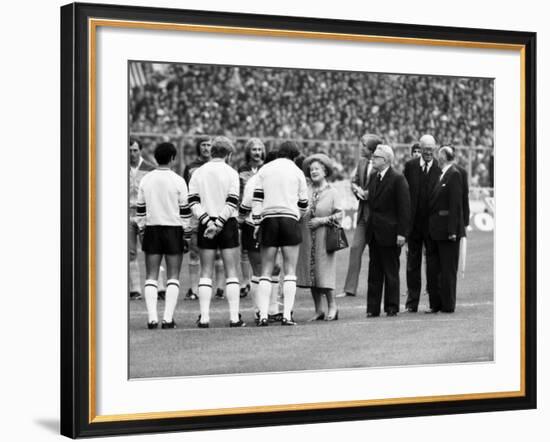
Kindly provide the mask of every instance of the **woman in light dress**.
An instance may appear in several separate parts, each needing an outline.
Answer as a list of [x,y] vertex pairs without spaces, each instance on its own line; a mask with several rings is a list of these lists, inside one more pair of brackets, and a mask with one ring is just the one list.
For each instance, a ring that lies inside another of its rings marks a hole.
[[[326,154],[313,154],[304,160],[303,169],[306,176],[310,180],[309,197],[310,205],[308,211],[301,221],[303,241],[300,248],[297,273],[297,286],[310,288],[314,303],[315,314],[309,321],[322,320],[332,321],[338,319],[338,310],[334,294],[336,274],[336,252],[326,253],[326,238],[327,226],[341,221],[343,214],[340,197],[336,189],[327,180],[333,172],[333,162]],[[323,294],[327,300],[327,313],[323,307]]]

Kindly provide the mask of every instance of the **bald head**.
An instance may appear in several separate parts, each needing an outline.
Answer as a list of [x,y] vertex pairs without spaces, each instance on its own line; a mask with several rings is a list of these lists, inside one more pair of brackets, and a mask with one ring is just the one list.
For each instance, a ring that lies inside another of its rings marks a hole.
[[419,139],[420,146],[422,153],[422,157],[426,162],[430,162],[433,158],[433,153],[436,146],[435,138],[432,135],[426,134]]
[[426,134],[420,138],[420,143],[422,147],[426,146],[430,146],[433,148],[435,148],[436,142],[435,144],[435,139],[432,135]]
[[442,167],[453,162],[455,157],[453,148],[452,147],[447,145],[444,145],[439,148],[438,152],[438,156],[437,156],[439,163]]

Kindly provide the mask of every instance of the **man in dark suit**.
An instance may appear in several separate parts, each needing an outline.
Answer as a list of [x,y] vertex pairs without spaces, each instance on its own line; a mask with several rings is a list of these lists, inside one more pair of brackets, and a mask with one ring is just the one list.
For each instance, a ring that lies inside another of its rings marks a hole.
[[[431,193],[438,181],[441,170],[433,156],[433,152],[436,146],[434,137],[427,134],[421,137],[420,142],[421,156],[410,160],[405,164],[404,175],[408,182],[411,202],[411,221],[410,232],[407,242],[408,249],[407,258],[407,284],[408,294],[406,302],[406,308],[408,312],[417,312],[421,291],[421,277],[422,249],[426,247],[426,243],[429,235],[428,230],[429,200]],[[428,293],[431,288],[427,287]]]
[[430,197],[429,232],[430,237],[426,247],[430,252],[427,256],[428,285],[431,308],[425,313],[435,313],[439,312],[454,313],[456,304],[456,289],[460,238],[465,235],[463,201],[463,180],[460,172],[454,164],[454,152],[450,146],[443,146],[439,148],[437,157],[442,171],[440,178]]
[[[463,210],[464,230],[469,226],[470,213],[469,198],[469,178],[468,173],[466,169],[455,162],[454,165],[460,173],[462,181],[462,204]],[[456,160],[456,150],[454,146],[450,146],[453,151]],[[466,236],[465,230],[462,236]]]
[[369,211],[366,200],[367,196],[367,186],[369,177],[373,169],[371,161],[371,157],[377,146],[383,142],[381,138],[377,135],[371,134],[365,134],[361,139],[361,156],[354,176],[351,183],[352,191],[359,201],[359,205],[357,215],[357,224],[350,251],[348,268],[344,290],[344,294],[343,292],[336,297],[352,296],[356,295],[359,277],[362,261],[362,256],[367,243],[366,240],[366,225],[369,215]]
[[399,310],[399,259],[401,248],[405,243],[410,223],[410,199],[408,185],[405,177],[391,167],[394,157],[392,147],[385,145],[379,145],[372,156],[373,166],[377,173],[371,174],[367,188],[367,202],[370,212],[366,225],[366,240],[369,245],[369,264],[367,306],[367,317],[375,317],[380,315],[382,292],[384,288],[384,310],[388,316],[396,316]]

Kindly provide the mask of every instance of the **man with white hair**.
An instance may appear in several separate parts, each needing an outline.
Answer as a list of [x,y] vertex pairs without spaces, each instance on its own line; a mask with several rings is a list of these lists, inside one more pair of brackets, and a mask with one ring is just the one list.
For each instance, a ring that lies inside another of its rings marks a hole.
[[[436,159],[434,159],[433,154],[436,144],[435,138],[431,135],[427,134],[421,137],[418,144],[421,152],[420,157],[409,160],[404,167],[404,175],[408,182],[411,202],[411,219],[410,233],[408,239],[407,265],[406,269],[407,289],[406,311],[413,313],[417,312],[420,298],[422,284],[421,280],[422,248],[428,253],[426,246],[429,236],[428,230],[429,200],[431,194],[438,181],[441,170]],[[428,293],[431,288],[427,287]]]
[[366,228],[366,238],[369,245],[369,263],[367,305],[367,318],[380,316],[382,294],[384,288],[384,311],[387,316],[396,316],[399,310],[399,259],[401,248],[405,243],[410,225],[410,199],[408,185],[405,177],[390,166],[395,158],[391,146],[379,144],[372,156],[372,163],[376,173],[371,174],[367,188],[368,192],[367,202],[370,212]]

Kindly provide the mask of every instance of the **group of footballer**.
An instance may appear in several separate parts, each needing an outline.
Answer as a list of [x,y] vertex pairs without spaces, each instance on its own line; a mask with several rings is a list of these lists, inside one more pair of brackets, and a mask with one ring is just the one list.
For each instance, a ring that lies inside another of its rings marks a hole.
[[[213,294],[213,278],[218,262],[223,263],[225,288],[218,287],[214,296],[226,298],[229,306],[229,327],[246,327],[240,313],[240,299],[250,292],[255,308],[255,324],[262,327],[278,321],[283,326],[295,326],[292,313],[296,291],[296,269],[300,244],[302,240],[299,220],[308,209],[308,193],[305,175],[294,161],[301,156],[297,144],[292,141],[283,141],[278,148],[267,153],[261,139],[251,138],[245,145],[246,163],[237,171],[229,165],[231,155],[235,152],[235,145],[226,137],[199,137],[196,142],[197,158],[184,169],[183,177],[174,172],[177,150],[171,142],[161,142],[155,147],[154,156],[157,166],[150,165],[140,154],[141,146],[137,140],[130,140],[130,237],[130,262],[135,264],[137,255],[136,243],[139,236],[145,257],[145,282],[143,291],[148,315],[147,328],[154,329],[159,328],[158,306],[159,292],[165,300],[163,318],[159,326],[164,329],[176,328],[174,314],[180,291],[179,277],[184,253],[190,252],[189,265],[191,285],[185,299],[199,299],[200,314],[196,321],[198,328],[208,328],[210,323],[210,305]],[[158,290],[162,258],[165,258],[166,284]],[[279,274],[282,269],[283,312],[279,312]],[[131,288],[131,297],[140,292]]]

